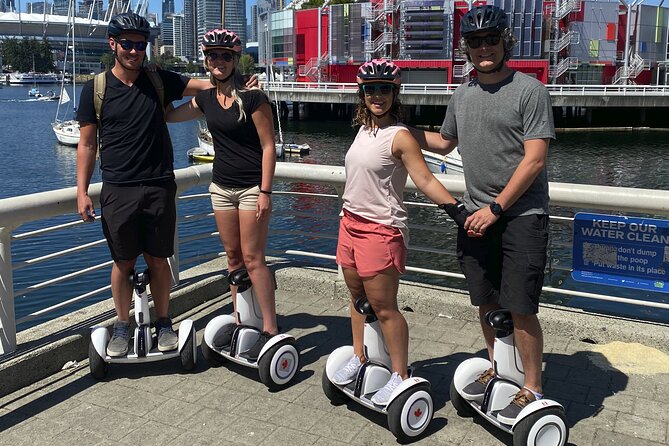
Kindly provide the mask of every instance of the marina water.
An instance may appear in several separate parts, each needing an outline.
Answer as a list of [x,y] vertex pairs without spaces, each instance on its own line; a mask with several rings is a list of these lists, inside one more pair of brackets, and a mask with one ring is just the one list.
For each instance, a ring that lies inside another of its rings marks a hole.
[[[643,131],[605,132],[593,131],[560,133],[550,147],[548,166],[549,181],[669,190],[669,133],[662,131]],[[76,186],[76,148],[58,145],[50,125],[55,117],[57,102],[30,100],[27,87],[5,87],[0,90],[0,198]],[[335,254],[336,239],[314,239],[290,233],[294,230],[336,234],[338,202],[313,197],[275,196],[274,213],[268,250],[301,249]],[[355,135],[355,129],[347,121],[329,121],[324,117],[324,121],[283,121],[282,126],[285,142],[308,143],[312,150],[308,156],[287,158],[286,162],[343,165],[346,152]],[[109,281],[109,269],[85,276],[79,283],[48,287],[48,293],[33,293],[15,298],[17,318],[60,301],[62,287],[68,286],[67,295],[72,296],[107,285]],[[68,256],[55,263],[16,271],[14,277],[15,290],[39,281],[38,276],[52,277],[78,269],[76,263],[81,260],[98,263],[110,260],[106,245],[77,255]],[[669,322],[669,311],[575,298],[548,297],[549,301],[598,311]],[[175,169],[189,166],[186,150],[197,145],[197,122],[169,124],[174,148]],[[592,285],[572,282],[568,270],[554,258],[545,284],[557,287],[569,282],[569,288],[593,292]],[[71,246],[70,238],[92,233],[102,238],[100,224],[90,224],[64,235],[49,236],[49,253]],[[455,237],[412,231],[412,245],[429,246],[455,251]],[[409,256],[409,264],[424,268],[458,270],[454,258],[442,265],[434,263],[434,257],[428,253],[412,252]],[[196,257],[222,248],[216,239],[208,239],[189,243],[180,253],[182,257]],[[204,230],[216,231],[213,219],[179,223],[179,237]],[[447,221],[445,216],[436,215],[433,209],[411,208],[410,223]],[[33,252],[31,243],[15,243],[13,247],[13,262],[28,259],[47,253]],[[208,200],[179,201],[180,213],[206,213],[210,205]],[[276,188],[296,191],[333,193],[330,187],[307,184],[276,185]],[[669,301],[669,296],[632,290],[616,290],[615,294],[627,297],[643,296],[654,301]],[[405,278],[455,287],[453,280],[409,273]],[[559,228],[554,225],[550,237],[570,241],[570,227]],[[323,219],[302,219],[293,217],[292,212],[329,216]],[[573,216],[573,211],[556,208],[551,211],[557,215]],[[78,216],[73,214],[54,220],[62,223],[76,220]],[[21,325],[19,329],[44,321],[54,314]],[[333,268],[333,262],[308,259],[308,263],[321,263]],[[100,173],[96,168],[92,182],[100,182]],[[207,192],[204,186],[187,193]],[[28,223],[17,231],[24,232],[32,228]],[[421,201],[422,197],[411,195],[410,199]],[[557,246],[550,248],[558,251],[568,249]],[[110,297],[106,295],[97,297],[91,301]],[[80,288],[74,295],[70,287]],[[437,129],[440,122],[433,122]]]

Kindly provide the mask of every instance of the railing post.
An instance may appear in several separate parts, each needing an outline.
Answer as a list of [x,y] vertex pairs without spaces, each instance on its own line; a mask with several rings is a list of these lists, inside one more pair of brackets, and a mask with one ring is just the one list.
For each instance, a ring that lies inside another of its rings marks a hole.
[[12,228],[6,227],[0,227],[0,344],[0,354],[12,353],[16,348],[16,324],[14,304],[13,271],[12,269],[11,246],[11,236]]

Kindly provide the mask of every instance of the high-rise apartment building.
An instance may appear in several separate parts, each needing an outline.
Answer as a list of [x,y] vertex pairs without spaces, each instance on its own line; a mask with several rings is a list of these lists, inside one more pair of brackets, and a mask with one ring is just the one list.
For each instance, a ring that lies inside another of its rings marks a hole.
[[173,45],[174,43],[175,25],[174,14],[169,14],[163,17],[163,21],[159,24],[160,32],[160,36],[161,46]]
[[248,42],[258,42],[258,9],[257,4],[251,5],[250,32],[248,38]]
[[162,20],[165,20],[167,16],[168,16],[175,13],[175,11],[174,0],[162,0]]
[[[196,25],[197,31],[197,41],[200,42],[204,34],[209,30],[219,28],[224,28],[233,31],[241,38],[243,46],[247,43],[246,32],[246,4],[245,0],[197,0],[197,6]],[[202,54],[198,51],[198,59],[202,60]]]
[[183,55],[188,61],[196,60],[198,53],[197,48],[199,44],[196,38],[197,34],[196,21],[195,0],[184,0],[183,25],[183,29],[182,33],[184,44]]

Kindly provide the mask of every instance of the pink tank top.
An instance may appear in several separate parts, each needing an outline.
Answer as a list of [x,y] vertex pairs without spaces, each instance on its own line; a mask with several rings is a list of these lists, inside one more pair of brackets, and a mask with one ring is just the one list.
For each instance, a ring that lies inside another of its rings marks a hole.
[[396,134],[400,131],[408,131],[405,125],[397,124],[378,129],[376,133],[365,126],[361,127],[346,155],[345,160],[346,182],[343,197],[343,208],[363,218],[400,229],[406,246],[408,244],[407,210],[403,202],[403,193],[407,177],[407,171],[402,161],[392,156],[392,145]]

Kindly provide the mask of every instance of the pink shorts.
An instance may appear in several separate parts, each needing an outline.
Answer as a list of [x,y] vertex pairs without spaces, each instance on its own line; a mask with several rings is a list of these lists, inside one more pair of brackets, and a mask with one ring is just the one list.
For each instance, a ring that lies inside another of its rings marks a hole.
[[360,277],[373,277],[393,265],[401,275],[405,272],[405,266],[407,252],[400,229],[367,220],[344,209],[344,215],[340,222],[336,260],[341,267],[355,269]]

